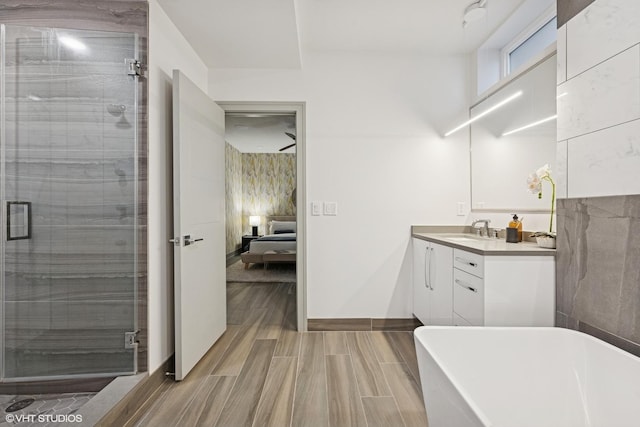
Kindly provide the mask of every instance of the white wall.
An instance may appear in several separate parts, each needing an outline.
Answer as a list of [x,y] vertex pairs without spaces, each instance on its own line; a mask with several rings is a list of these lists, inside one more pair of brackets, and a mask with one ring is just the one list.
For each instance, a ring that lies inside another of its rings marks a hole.
[[640,3],[636,0],[597,0],[558,30],[558,94],[564,95],[558,99],[558,160],[564,159],[559,182],[559,197],[567,198],[640,194],[639,174],[640,168]]
[[467,117],[469,85],[466,57],[423,58],[411,56],[357,55],[353,53],[312,53],[304,56],[304,70],[245,70],[215,69],[210,71],[209,92],[214,99],[222,101],[305,101],[307,105],[307,201],[338,201],[338,216],[308,216],[308,318],[343,317],[410,317],[412,312],[409,241],[411,224],[463,224],[468,218],[456,216],[456,203],[462,200],[469,207],[469,173],[468,134],[462,131],[446,139],[440,137],[458,117]]
[[154,371],[174,352],[173,330],[173,247],[167,243],[172,234],[171,173],[172,131],[172,86],[171,82],[172,70],[176,68],[180,69],[206,93],[208,72],[206,67],[164,12],[156,0],[149,0],[149,62],[148,71],[149,93],[149,121],[148,178],[149,182],[148,213],[148,322],[149,328],[148,353],[149,373]]

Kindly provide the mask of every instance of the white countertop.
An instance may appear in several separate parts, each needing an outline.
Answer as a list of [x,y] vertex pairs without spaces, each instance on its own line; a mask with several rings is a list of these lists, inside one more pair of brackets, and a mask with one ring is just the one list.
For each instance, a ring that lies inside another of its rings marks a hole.
[[557,250],[538,247],[537,243],[531,242],[508,243],[503,239],[477,237],[471,234],[459,233],[428,233],[414,232],[411,236],[424,240],[475,253],[482,255],[523,256],[555,256]]

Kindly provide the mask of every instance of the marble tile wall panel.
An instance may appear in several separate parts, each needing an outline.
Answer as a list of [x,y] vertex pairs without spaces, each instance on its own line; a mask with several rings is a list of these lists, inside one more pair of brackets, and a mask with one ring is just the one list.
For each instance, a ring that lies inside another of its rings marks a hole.
[[640,2],[636,0],[598,0],[588,6],[567,23],[567,47],[568,51],[567,78],[571,78],[633,46],[640,43]]
[[16,302],[5,302],[5,330],[20,329],[120,329],[124,331],[133,326],[134,311],[133,302],[113,301],[106,300],[100,301],[61,301],[39,302],[24,301]]
[[562,26],[590,4],[596,0],[557,0],[557,11],[558,27]]
[[74,338],[83,342],[83,348],[88,351],[103,350],[107,350],[111,348],[123,348],[123,338],[122,330],[118,329],[91,329],[84,331],[60,329],[39,329],[28,329],[30,330],[16,329],[10,329],[5,336],[5,344],[8,349],[55,351],[66,350],[61,339],[68,338]]
[[640,118],[640,45],[636,45],[620,54],[568,81],[558,86],[558,94],[568,93],[558,99],[557,141],[562,141],[592,132]]
[[109,300],[127,301],[133,298],[134,284],[134,275],[130,274],[108,277],[70,277],[58,278],[30,275],[19,275],[14,272],[5,276],[5,301],[14,301],[79,301],[95,299],[97,294],[103,296]]
[[69,349],[66,353],[62,351],[44,353],[25,350],[6,351],[5,370],[7,377],[47,377],[55,375],[66,375],[114,373],[130,372],[133,358],[132,350],[106,351],[79,352]]
[[5,253],[5,272],[39,275],[49,275],[53,277],[73,277],[82,276],[97,277],[101,275],[112,276],[131,274],[134,270],[134,255],[137,249],[134,244],[133,226],[126,226],[120,227],[112,226],[110,227],[44,227],[41,233],[34,228],[33,236],[40,236],[27,240],[19,240],[7,242]]
[[558,85],[566,81],[567,77],[567,34],[567,26],[563,25],[562,27],[558,28],[557,35],[557,83]]
[[0,4],[0,14],[4,23],[9,23],[36,26],[112,31],[137,32],[145,37],[147,33],[148,2],[144,0],[104,0],[97,2],[90,0],[40,0],[36,1],[28,0],[3,0]]
[[589,328],[581,328],[579,324],[585,324],[640,345],[640,247],[640,195],[582,198],[558,200],[557,296],[556,305],[560,325],[589,332]]
[[614,195],[625,195],[640,194],[640,182],[638,175],[640,168],[640,120],[634,121],[571,139],[568,144],[568,197],[592,197]]
[[556,198],[566,198],[568,193],[568,172],[567,167],[568,145],[568,141],[560,141],[557,143],[556,160],[556,169],[552,172],[555,177],[556,189]]

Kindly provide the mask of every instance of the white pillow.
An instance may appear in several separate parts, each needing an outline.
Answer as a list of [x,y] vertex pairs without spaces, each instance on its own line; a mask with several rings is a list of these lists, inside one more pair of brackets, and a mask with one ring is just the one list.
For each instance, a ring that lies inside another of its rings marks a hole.
[[276,231],[287,230],[291,230],[296,233],[296,222],[294,221],[275,221],[275,220],[270,222],[269,227],[269,234],[275,234]]

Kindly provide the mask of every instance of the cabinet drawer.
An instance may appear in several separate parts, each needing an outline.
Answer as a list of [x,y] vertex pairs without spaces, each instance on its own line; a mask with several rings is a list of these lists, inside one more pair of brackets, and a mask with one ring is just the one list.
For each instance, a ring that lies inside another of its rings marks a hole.
[[482,326],[484,323],[484,287],[483,280],[477,277],[460,270],[454,268],[454,277],[453,302],[454,312],[466,320],[471,324],[475,326]]
[[453,322],[454,326],[473,326],[466,320],[457,314],[455,313],[453,313]]
[[481,255],[456,249],[454,249],[454,267],[467,272],[474,275],[478,277],[483,277],[484,273],[484,257]]

